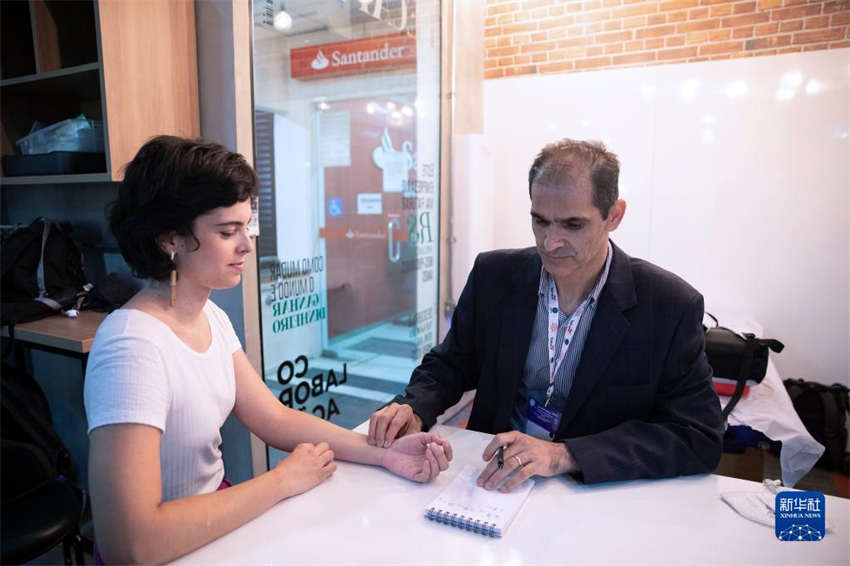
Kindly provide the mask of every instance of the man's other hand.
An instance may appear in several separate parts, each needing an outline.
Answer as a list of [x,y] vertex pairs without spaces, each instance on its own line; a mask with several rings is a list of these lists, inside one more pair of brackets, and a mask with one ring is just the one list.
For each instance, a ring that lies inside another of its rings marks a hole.
[[[506,493],[512,490],[528,478],[535,475],[544,476],[553,476],[563,473],[579,471],[576,464],[564,443],[547,441],[516,431],[512,431],[495,435],[482,454],[482,458],[489,462],[477,479],[477,484],[489,490],[496,489],[506,478],[510,477],[498,490]],[[500,446],[504,447],[503,466],[499,468],[495,455]]]
[[409,405],[393,403],[377,411],[370,416],[368,438],[368,444],[383,447],[389,447],[396,438],[422,431],[422,421],[412,410]]

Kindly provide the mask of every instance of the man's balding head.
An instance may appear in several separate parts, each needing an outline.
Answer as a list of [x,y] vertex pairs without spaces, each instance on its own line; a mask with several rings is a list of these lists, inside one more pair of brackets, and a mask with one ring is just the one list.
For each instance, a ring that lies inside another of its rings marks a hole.
[[564,185],[573,186],[590,181],[593,191],[593,204],[600,212],[603,219],[607,218],[610,208],[618,199],[619,162],[617,156],[608,150],[600,141],[578,141],[565,138],[545,146],[536,157],[529,171],[529,195],[534,184],[550,187],[556,187]]

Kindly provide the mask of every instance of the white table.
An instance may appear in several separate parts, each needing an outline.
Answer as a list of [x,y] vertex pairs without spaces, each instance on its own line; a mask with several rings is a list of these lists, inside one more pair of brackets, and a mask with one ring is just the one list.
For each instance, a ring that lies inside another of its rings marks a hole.
[[467,463],[481,465],[480,456],[491,435],[440,426],[434,429],[453,444],[455,456],[452,466],[431,484],[419,485],[393,476],[382,469],[342,462],[329,480],[310,491],[280,503],[250,523],[175,562],[181,564],[394,565],[532,565],[578,563],[762,564],[850,564],[850,501],[827,495],[826,518],[836,529],[819,542],[779,542],[772,528],[745,520],[719,499],[719,492],[760,489],[760,483],[713,475],[690,476],[667,480],[619,482],[588,487],[565,477],[540,479],[516,519],[502,539],[492,539],[424,519],[424,509]]

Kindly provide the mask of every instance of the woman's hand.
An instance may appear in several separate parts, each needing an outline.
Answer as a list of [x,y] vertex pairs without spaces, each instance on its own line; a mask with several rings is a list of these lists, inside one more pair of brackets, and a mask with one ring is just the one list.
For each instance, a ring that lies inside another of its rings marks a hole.
[[293,451],[275,466],[274,471],[279,476],[283,491],[283,498],[290,497],[307,491],[325,480],[333,474],[337,467],[333,460],[334,455],[326,441],[315,445],[307,443],[298,444]]
[[448,468],[449,462],[452,458],[452,449],[450,443],[433,434],[425,433],[418,433],[397,438],[384,452],[381,463],[383,467],[400,476],[418,482],[430,482],[442,471]]

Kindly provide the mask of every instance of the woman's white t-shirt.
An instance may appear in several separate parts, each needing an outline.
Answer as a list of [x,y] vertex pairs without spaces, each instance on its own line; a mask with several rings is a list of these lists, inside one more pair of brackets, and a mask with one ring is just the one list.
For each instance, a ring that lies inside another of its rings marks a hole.
[[137,309],[119,309],[110,314],[98,328],[89,357],[84,386],[84,399],[89,432],[100,426],[122,423],[135,423],[153,426],[161,431],[160,456],[163,501],[216,491],[224,477],[220,429],[235,405],[235,375],[232,355],[241,345],[226,314],[209,300],[204,307],[212,338],[209,348],[203,354],[191,349],[162,321]]

